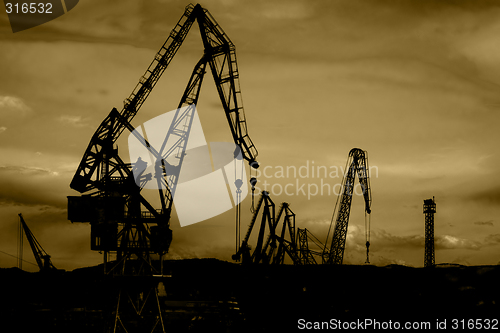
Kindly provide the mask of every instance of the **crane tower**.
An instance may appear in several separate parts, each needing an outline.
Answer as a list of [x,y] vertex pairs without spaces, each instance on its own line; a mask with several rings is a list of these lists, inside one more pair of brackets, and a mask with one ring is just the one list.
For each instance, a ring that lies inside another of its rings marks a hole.
[[342,192],[337,201],[338,204],[340,198],[340,207],[337,212],[337,204],[335,207],[331,225],[332,227],[335,216],[337,216],[332,239],[330,249],[326,248],[330,231],[329,229],[322,256],[324,264],[331,264],[342,265],[345,247],[351,206],[354,189],[354,179],[357,172],[365,203],[365,227],[367,255],[367,263],[369,263],[368,253],[370,244],[369,239],[371,204],[371,194],[367,153],[361,149],[357,148],[353,148],[349,153],[346,168],[347,172],[342,182]]
[[432,199],[428,199],[424,200],[423,211],[425,215],[425,248],[424,267],[433,267],[435,264],[434,241],[434,215],[436,212],[436,205],[433,197]]
[[[205,72],[211,72],[236,146],[241,150],[242,157],[254,168],[258,167],[256,160],[257,150],[248,134],[242,101],[235,47],[229,38],[208,11],[199,5],[188,4],[185,11],[131,94],[125,101],[121,112],[114,107],[94,133],[69,187],[81,193],[77,196],[68,196],[68,218],[71,222],[90,223],[91,250],[104,252],[104,270],[107,275],[115,276],[120,282],[113,323],[111,328],[113,332],[145,332],[145,328],[152,327],[151,332],[166,332],[157,291],[158,277],[163,278],[163,256],[168,253],[172,238],[170,223],[174,194],[189,136],[189,132]],[[136,131],[131,122],[170,63],[196,21],[198,23],[204,51],[193,71],[169,128],[165,130],[165,139],[158,150],[150,144],[146,137]],[[116,143],[124,130],[131,132],[150,153],[153,158],[151,172],[145,172],[147,163],[141,159],[127,163],[120,157]],[[152,196],[141,192],[152,179],[156,179],[158,194],[155,207],[148,199]],[[154,266],[153,256],[159,257],[160,268]],[[116,260],[107,265],[110,254],[116,254]],[[175,155],[175,164],[170,164],[167,160]],[[234,182],[238,189],[242,183]]]

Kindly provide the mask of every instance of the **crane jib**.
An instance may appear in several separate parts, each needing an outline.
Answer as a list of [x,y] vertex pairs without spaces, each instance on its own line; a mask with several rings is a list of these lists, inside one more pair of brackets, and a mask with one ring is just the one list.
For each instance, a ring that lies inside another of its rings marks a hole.
[[96,172],[99,164],[102,160],[102,146],[104,142],[112,145],[135,116],[166,69],[182,44],[193,24],[197,19],[200,30],[205,51],[217,88],[230,128],[234,142],[241,148],[243,156],[250,164],[256,161],[257,151],[247,132],[246,121],[243,109],[235,49],[234,45],[209,12],[198,4],[195,6],[191,4],[186,7],[185,11],[143,75],[129,97],[125,99],[123,108],[120,112],[121,117],[124,121],[114,122],[110,127],[109,116],[99,126],[87,148],[71,183],[70,187],[82,193],[96,188]]
[[[339,197],[340,203],[338,212],[334,212],[332,219],[332,225],[336,214],[335,226],[329,251],[325,246],[323,256],[324,262],[330,264],[342,264],[347,234],[348,225],[353,193],[355,176],[358,175],[359,181],[362,188],[365,205],[365,211],[368,217],[371,212],[371,194],[367,153],[359,148],[354,148],[349,153],[347,165],[349,166],[348,170],[343,180],[342,188],[342,192]],[[365,222],[367,236],[369,233],[369,223]],[[366,247],[368,251],[369,243],[367,237]]]

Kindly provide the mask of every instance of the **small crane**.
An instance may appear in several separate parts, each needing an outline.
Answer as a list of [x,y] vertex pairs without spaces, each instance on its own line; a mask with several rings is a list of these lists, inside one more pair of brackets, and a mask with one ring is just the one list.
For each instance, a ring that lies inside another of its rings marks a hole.
[[[27,225],[21,213],[17,215],[19,215],[20,219],[20,223],[26,237],[29,243],[38,266],[40,270],[40,272],[44,272],[56,269],[50,260],[51,256],[45,251]],[[19,238],[22,240],[22,233]]]

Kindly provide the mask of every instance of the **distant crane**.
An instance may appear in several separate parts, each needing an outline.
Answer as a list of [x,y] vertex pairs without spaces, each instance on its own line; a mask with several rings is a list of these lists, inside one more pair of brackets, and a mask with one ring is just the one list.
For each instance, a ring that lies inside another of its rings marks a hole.
[[[332,224],[335,217],[335,212],[340,198],[340,206],[338,211],[332,241],[329,251],[326,247],[328,243],[329,230],[323,253],[323,264],[336,264],[341,265],[343,261],[351,205],[354,188],[354,180],[357,172],[365,202],[365,231],[367,255],[366,263],[369,263],[370,230],[371,196],[367,153],[359,148],[353,148],[349,153],[346,167],[347,171],[343,179],[342,188],[342,192],[337,201],[332,219]],[[347,170],[348,164],[350,168]]]
[[[246,234],[236,254],[232,255],[232,259],[236,261],[242,260],[242,264],[283,264],[285,259],[285,254],[287,254],[295,265],[301,264],[296,244],[295,219],[295,215],[286,202],[282,203],[277,215],[275,212],[275,204],[271,199],[268,192],[263,191],[254,212],[253,218],[250,223]],[[252,231],[255,225],[260,212],[262,212],[260,225],[257,237],[257,242],[252,253],[249,242]],[[281,223],[281,232],[277,232]]]
[[27,225],[21,213],[17,215],[19,215],[20,219],[20,256],[20,261],[22,261],[22,251],[23,233],[25,234],[27,239],[29,243],[38,266],[40,271],[43,272],[52,270],[56,269],[50,260],[51,256],[45,251]]
[[[317,264],[315,256],[321,257],[323,253],[321,252],[324,248],[324,245],[306,228],[297,228],[297,254],[301,265],[313,265]],[[314,245],[315,250],[310,248],[310,240]]]

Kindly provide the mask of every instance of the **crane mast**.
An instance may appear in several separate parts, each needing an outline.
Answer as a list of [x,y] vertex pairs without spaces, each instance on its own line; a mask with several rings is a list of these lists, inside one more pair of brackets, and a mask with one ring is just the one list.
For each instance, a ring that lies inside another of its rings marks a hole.
[[[342,192],[340,196],[340,204],[336,219],[335,226],[330,248],[329,251],[326,247],[328,240],[325,243],[325,248],[323,254],[323,263],[330,264],[342,264],[344,253],[348,227],[349,218],[354,188],[355,175],[358,174],[359,181],[362,189],[363,196],[365,203],[365,212],[368,216],[371,212],[371,193],[369,177],[368,160],[366,152],[358,148],[353,148],[349,153],[347,165],[350,165],[344,177],[342,187]],[[368,257],[369,241],[369,224],[366,228],[367,240],[366,238],[367,255]]]

